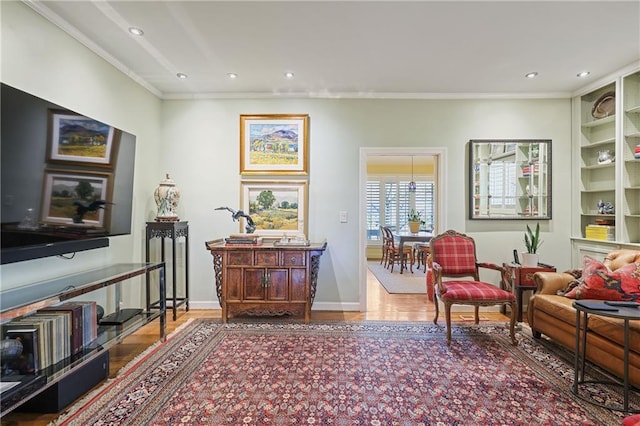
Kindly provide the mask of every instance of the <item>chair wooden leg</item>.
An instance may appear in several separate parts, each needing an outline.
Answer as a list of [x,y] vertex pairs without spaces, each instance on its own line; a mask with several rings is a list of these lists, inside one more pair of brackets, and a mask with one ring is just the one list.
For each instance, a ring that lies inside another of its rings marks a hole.
[[434,324],[437,324],[438,319],[439,315],[439,305],[437,292],[434,292],[434,296],[435,312],[434,321],[433,319]]
[[479,324],[479,306],[476,305],[474,308],[475,318],[475,323],[476,325]]
[[451,340],[451,304],[447,302],[445,302],[445,309],[446,331],[446,344],[450,346]]
[[409,268],[411,273],[413,273],[413,265],[415,261],[415,259],[413,255],[413,252],[410,252],[410,268]]
[[510,330],[510,337],[513,345],[517,347],[518,343],[515,336],[515,327],[518,314],[518,309],[517,304],[515,301],[510,303],[511,309]]

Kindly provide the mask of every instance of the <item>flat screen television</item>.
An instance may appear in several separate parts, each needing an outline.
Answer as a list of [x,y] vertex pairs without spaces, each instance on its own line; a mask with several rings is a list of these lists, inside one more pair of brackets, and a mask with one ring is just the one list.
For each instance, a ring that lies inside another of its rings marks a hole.
[[2,83],[0,90],[0,146],[1,150],[0,189],[1,242],[0,264],[4,264],[70,253],[109,246],[109,236],[131,234],[135,146],[136,136]]

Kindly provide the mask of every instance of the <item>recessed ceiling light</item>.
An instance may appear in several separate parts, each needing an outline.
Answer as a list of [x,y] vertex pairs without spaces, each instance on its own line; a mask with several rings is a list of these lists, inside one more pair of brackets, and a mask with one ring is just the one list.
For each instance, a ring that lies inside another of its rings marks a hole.
[[294,73],[290,72],[287,72],[284,74],[285,78],[290,79],[292,79],[294,77]]
[[142,36],[144,33],[145,32],[141,29],[136,27],[131,27],[127,30],[132,34],[138,36]]
[[529,78],[534,78],[538,76],[538,72],[531,72],[524,75],[526,76],[524,77]]
[[187,79],[188,77],[188,75],[179,72],[175,75],[180,79]]
[[239,76],[235,73],[229,73],[227,74],[229,79],[235,79]]
[[591,74],[590,73],[589,71],[582,71],[577,74],[577,77],[582,78],[587,76]]

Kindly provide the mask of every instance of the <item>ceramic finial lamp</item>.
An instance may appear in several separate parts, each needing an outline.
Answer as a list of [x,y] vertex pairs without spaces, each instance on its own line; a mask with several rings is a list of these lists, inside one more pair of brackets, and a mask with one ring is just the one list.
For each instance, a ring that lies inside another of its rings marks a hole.
[[157,207],[157,215],[155,220],[161,222],[166,222],[179,221],[179,218],[177,214],[177,209],[180,196],[180,191],[173,180],[170,177],[167,173],[165,179],[163,179],[155,190],[154,197]]

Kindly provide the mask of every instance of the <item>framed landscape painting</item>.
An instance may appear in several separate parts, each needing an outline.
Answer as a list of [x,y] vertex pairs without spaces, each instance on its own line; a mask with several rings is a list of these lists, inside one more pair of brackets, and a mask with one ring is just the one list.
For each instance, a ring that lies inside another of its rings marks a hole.
[[69,170],[61,170],[45,169],[41,218],[43,222],[51,224],[63,224],[81,227],[108,228],[110,206],[104,201],[110,199],[111,181],[112,173],[100,172],[88,172]]
[[120,131],[111,126],[84,116],[67,111],[49,110],[47,162],[73,164],[81,166],[87,166],[114,167],[118,144],[120,135]]
[[[307,235],[307,181],[241,181],[241,192],[242,196],[241,203],[243,211],[250,215],[256,226],[255,232],[261,235],[274,237]],[[242,218],[240,225],[241,231],[246,226]]]
[[273,174],[308,175],[309,149],[309,115],[281,114],[272,114],[270,115],[240,115],[240,173],[244,175]]

